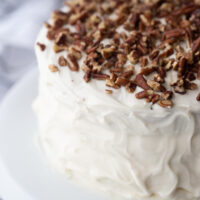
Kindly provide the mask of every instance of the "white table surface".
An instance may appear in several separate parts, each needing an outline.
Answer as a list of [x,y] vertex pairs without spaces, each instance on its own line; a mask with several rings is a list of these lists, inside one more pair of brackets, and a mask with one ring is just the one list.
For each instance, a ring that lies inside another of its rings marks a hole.
[[[28,71],[32,68],[37,66],[36,60],[34,52],[34,44],[38,33],[44,21],[48,19],[51,12],[62,5],[63,0],[0,0],[0,65],[0,102],[6,94],[10,87],[18,80]],[[0,186],[6,181],[10,181],[4,179],[2,174],[4,170],[0,170]],[[3,188],[2,186],[0,189],[0,200],[7,200],[1,196],[1,191]],[[17,199],[13,197],[13,200],[19,200]]]

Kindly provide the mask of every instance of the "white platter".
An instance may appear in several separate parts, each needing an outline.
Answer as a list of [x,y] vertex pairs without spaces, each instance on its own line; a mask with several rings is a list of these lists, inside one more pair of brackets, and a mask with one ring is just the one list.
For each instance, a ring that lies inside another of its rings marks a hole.
[[34,143],[34,138],[37,131],[37,122],[31,107],[33,101],[37,94],[38,77],[37,70],[35,69],[29,73],[17,84],[10,90],[0,107],[0,196],[5,200],[99,200],[99,198],[71,184],[64,178],[51,170],[43,160],[41,155]]

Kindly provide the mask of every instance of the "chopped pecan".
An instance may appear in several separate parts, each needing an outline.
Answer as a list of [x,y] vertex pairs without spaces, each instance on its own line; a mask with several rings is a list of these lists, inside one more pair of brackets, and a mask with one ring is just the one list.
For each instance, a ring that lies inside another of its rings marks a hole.
[[193,82],[186,81],[185,84],[185,88],[191,90],[196,90],[198,87],[199,86],[195,83],[191,83]]
[[115,46],[108,46],[104,48],[101,50],[101,52],[102,56],[106,59],[110,58],[113,54],[115,52],[116,48]]
[[161,96],[162,99],[167,100],[171,99],[173,95],[173,92],[171,91],[166,91],[162,93]]
[[80,60],[82,56],[81,52],[78,50],[72,47],[69,47],[69,50],[72,55],[78,60]]
[[187,61],[185,57],[181,57],[179,61],[178,73],[178,77],[181,78],[184,74],[185,70],[185,66]]
[[161,78],[165,78],[166,76],[166,72],[162,67],[158,67],[158,71],[157,69],[159,75],[160,75]]
[[134,51],[130,52],[130,54],[128,54],[128,57],[129,61],[133,64],[135,64],[139,61],[140,55],[136,50],[132,50]]
[[67,60],[63,57],[65,56],[60,56],[58,60],[58,64],[61,66],[67,66]]
[[49,30],[46,35],[46,37],[50,40],[54,40],[55,38],[55,31],[51,30]]
[[140,73],[146,76],[147,76],[156,71],[156,67],[145,67],[141,69]]
[[48,67],[51,72],[58,72],[59,70],[59,68],[55,65],[51,64],[53,65],[49,65],[49,67]]
[[159,51],[160,50],[156,49],[154,50],[149,54],[149,58],[152,60],[156,58],[159,54]]
[[185,34],[185,30],[178,28],[168,31],[165,32],[164,35],[166,39],[173,38],[179,38]]
[[114,80],[113,80],[109,78],[107,78],[106,81],[106,86],[110,87],[114,87],[115,85],[115,84]]
[[63,45],[63,46],[67,44],[68,40],[68,32],[61,32],[56,36],[55,43],[55,44],[59,46],[62,45]]
[[102,66],[100,65],[97,64],[99,63],[94,63],[92,70],[94,72],[100,73],[102,69]]
[[121,73],[123,70],[123,68],[121,67],[113,67],[115,68],[111,68],[110,71],[111,72],[117,73]]
[[104,91],[108,94],[112,94],[114,92],[111,90],[107,89]]
[[92,78],[100,80],[105,80],[109,78],[109,75],[100,73],[92,73]]
[[116,81],[115,82],[116,84],[120,86],[124,86],[128,84],[129,82],[129,80],[123,77],[118,77]]
[[185,94],[186,92],[185,88],[180,86],[175,86],[174,91],[177,93],[181,94]]
[[88,13],[87,10],[84,10],[81,12],[70,16],[69,21],[70,24],[72,25],[76,24],[79,20],[81,20],[85,19]]
[[192,45],[192,52],[195,53],[200,47],[200,37],[194,41]]
[[130,82],[126,85],[126,89],[129,93],[133,93],[135,91],[137,86],[133,81],[128,81]]
[[123,64],[125,64],[127,61],[127,56],[125,54],[121,53],[117,54],[118,63],[119,62]]
[[130,14],[125,24],[124,23],[124,28],[127,30],[132,30],[137,27],[139,20],[139,14],[137,13],[133,13],[131,14]]
[[78,71],[79,69],[79,65],[76,58],[73,54],[68,54],[67,58],[67,62],[68,66],[69,67],[71,71]]
[[173,104],[171,100],[160,100],[159,102],[158,100],[158,103],[161,107],[165,108],[169,108],[173,106]]
[[148,62],[148,59],[145,57],[141,57],[139,60],[141,68],[142,67],[143,67],[147,66]]
[[128,70],[126,71],[119,76],[126,78],[130,78],[134,73],[134,71],[132,70]]
[[151,102],[154,104],[159,101],[160,97],[160,95],[158,94],[153,94],[151,98]]
[[91,77],[91,72],[89,70],[85,72],[84,77],[83,77],[86,83],[88,83],[90,81]]
[[195,74],[192,72],[188,72],[188,74],[186,76],[186,80],[192,81],[196,80]]
[[55,20],[59,19],[66,22],[68,19],[69,18],[69,14],[61,11],[59,10],[57,10],[52,13],[52,18]]
[[55,53],[58,53],[68,49],[68,47],[63,46],[59,46],[55,44],[54,43],[53,49]]
[[142,91],[135,94],[137,95],[135,95],[137,99],[143,99],[148,97],[149,95],[147,90]]
[[146,90],[149,90],[150,88],[150,87],[147,83],[147,82],[143,76],[142,74],[138,74],[137,76],[136,74],[135,80],[136,81],[134,81],[136,85]]
[[168,69],[172,68],[171,67],[171,65],[176,72],[178,69],[179,64],[178,61],[173,61],[175,62],[170,61],[170,66],[169,66],[170,68],[168,68],[167,67],[166,65],[166,70],[167,69]]
[[79,20],[75,27],[77,32],[80,36],[82,36],[86,35],[86,31],[87,33],[86,28],[86,27],[84,23],[81,23]]
[[154,91],[160,92],[161,90],[161,84],[153,80],[148,80],[147,83]]
[[146,55],[148,52],[148,51],[147,47],[145,47],[140,44],[138,45],[137,46],[137,50],[139,50],[139,51],[142,55]]
[[165,81],[159,74],[155,74],[154,77],[154,81],[158,82],[159,83],[164,83]]
[[46,49],[46,45],[45,45],[41,43],[37,42],[37,44],[42,52],[43,51]]
[[145,26],[150,26],[151,25],[151,21],[144,15],[142,15],[144,14],[140,15],[140,19],[143,23]]

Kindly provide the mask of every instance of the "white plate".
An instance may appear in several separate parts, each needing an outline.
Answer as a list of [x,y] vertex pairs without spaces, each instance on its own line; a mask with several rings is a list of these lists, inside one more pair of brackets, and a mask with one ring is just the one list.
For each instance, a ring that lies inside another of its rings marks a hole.
[[101,199],[92,194],[90,194],[83,190],[69,183],[63,177],[49,169],[43,160],[41,155],[35,146],[34,141],[34,136],[37,131],[36,120],[33,112],[31,106],[32,103],[37,94],[37,82],[38,78],[37,71],[33,70],[28,74],[17,85],[13,87],[4,100],[1,106],[0,113],[0,197],[2,196],[4,200],[98,200]]

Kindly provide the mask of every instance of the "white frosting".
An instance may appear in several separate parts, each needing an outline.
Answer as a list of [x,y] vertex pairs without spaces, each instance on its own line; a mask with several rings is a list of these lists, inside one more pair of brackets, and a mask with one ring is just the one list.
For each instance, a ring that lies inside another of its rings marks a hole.
[[[53,53],[52,44],[45,36],[47,31],[44,27],[39,36],[37,41],[44,43],[47,47],[45,51],[41,52],[37,46],[36,50],[40,72],[40,90],[39,95],[35,103],[35,109],[39,118],[40,130],[40,144],[50,162],[62,173],[68,175],[79,182],[90,185],[103,191],[111,193],[123,199],[137,200],[141,199],[194,200],[200,199],[200,105],[195,99],[197,92],[189,92],[183,96],[176,94],[174,99],[176,105],[171,109],[165,109],[155,105],[151,111],[151,104],[146,104],[145,101],[136,99],[134,95],[127,92],[123,89],[115,90],[113,94],[109,95],[105,93],[105,82],[92,80],[89,84],[83,80],[83,72],[72,72],[66,67],[62,67],[59,72],[53,73],[49,71],[48,65],[53,64],[57,65],[57,61],[60,55],[66,55],[66,52],[57,54]],[[173,76],[168,75],[169,79],[173,79]]]

